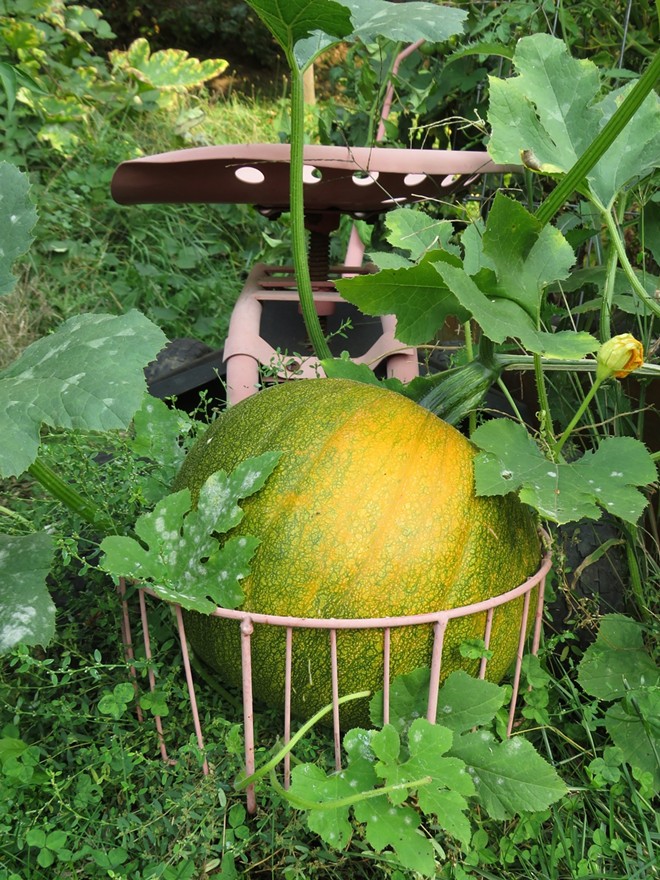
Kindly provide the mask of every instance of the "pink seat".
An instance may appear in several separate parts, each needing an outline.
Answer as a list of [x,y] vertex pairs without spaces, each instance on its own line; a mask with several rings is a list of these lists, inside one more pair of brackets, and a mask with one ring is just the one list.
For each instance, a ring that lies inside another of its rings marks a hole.
[[[518,170],[516,166],[496,166],[485,151],[422,150],[307,145],[304,151],[304,193],[306,216],[314,245],[323,262],[323,240],[338,226],[341,213],[364,218],[374,217],[395,207],[421,200],[445,199],[483,174]],[[256,205],[261,212],[275,214],[289,209],[290,146],[283,144],[248,144],[191,148],[135,159],[119,164],[111,183],[112,196],[119,204],[162,203],[228,203]],[[261,366],[279,379],[317,376],[323,373],[314,357],[284,358],[261,335],[262,306],[268,301],[296,301],[297,293],[291,270],[259,264],[253,268],[233,310],[224,352],[227,369],[227,397],[232,404],[257,391]],[[383,316],[381,339],[353,358],[374,368],[385,361],[387,374],[408,382],[418,374],[417,352],[402,345],[395,337],[395,318]],[[362,250],[353,236],[347,256],[347,265],[331,269],[315,264],[315,297],[320,314],[328,314],[340,300],[331,278],[361,271]],[[327,265],[327,239],[324,258]]]

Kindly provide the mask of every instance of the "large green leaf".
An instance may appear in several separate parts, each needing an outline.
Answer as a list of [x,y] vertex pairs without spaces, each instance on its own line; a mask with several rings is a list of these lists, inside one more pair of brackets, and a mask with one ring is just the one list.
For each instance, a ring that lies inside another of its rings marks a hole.
[[334,42],[342,39],[372,42],[379,36],[398,42],[412,43],[420,39],[440,42],[461,31],[467,15],[464,11],[449,7],[440,7],[432,3],[422,2],[407,3],[404,16],[399,7],[386,0],[346,0],[340,3],[333,0],[287,0],[286,4],[274,0],[248,0],[249,4],[259,15],[282,47],[289,51],[300,69],[305,68],[317,55]]
[[541,329],[541,308],[545,290],[552,283],[566,278],[575,259],[574,252],[559,230],[542,224],[520,204],[498,192],[483,232],[469,228],[465,234],[465,262],[444,260],[435,263],[435,267],[447,288],[453,293],[460,304],[478,323],[487,337],[498,344],[515,337],[530,351],[555,359],[578,359],[599,347],[597,340],[588,333],[568,331],[551,332]]
[[499,286],[507,299],[517,304],[537,322],[539,314],[542,293],[551,282],[564,279],[568,276],[575,261],[575,253],[560,231],[549,225],[543,225],[519,203],[498,193],[495,199],[483,235],[483,251],[497,275]]
[[[376,773],[390,785],[409,784],[421,779],[428,780],[417,790],[417,799],[420,809],[427,815],[436,815],[439,824],[467,848],[471,837],[471,826],[465,814],[468,808],[467,797],[475,794],[475,787],[461,759],[445,756],[452,744],[454,734],[446,727],[430,723],[427,719],[418,718],[412,722],[408,734],[409,758],[403,762],[399,761],[399,748],[388,748],[387,739],[398,744],[398,734],[393,726],[388,725],[372,737],[372,747],[377,758]],[[389,797],[395,803],[403,803],[409,793],[402,788],[396,798],[393,792]]]
[[284,2],[277,0],[248,0],[249,5],[254,9],[280,45],[293,56],[294,46],[306,40],[305,47],[299,47],[300,51],[296,55],[300,68],[304,67],[318,52],[328,45],[349,35],[353,28],[350,12],[344,5],[333,0],[288,0]]
[[[592,61],[572,59],[564,42],[548,35],[538,34],[519,40],[514,57],[517,76],[506,79],[491,78],[489,119],[492,135],[488,149],[496,162],[518,162],[522,156],[531,167],[546,173],[565,173],[573,166],[612,115],[632,84],[599,100],[602,87],[598,70]],[[647,174],[660,164],[660,105],[657,95],[651,93],[623,132],[587,176],[587,186],[603,206],[609,206],[619,190]]]
[[542,811],[566,794],[566,787],[550,764],[545,761],[528,741],[519,736],[500,742],[489,732],[482,730],[464,734],[455,740],[452,753],[465,761],[477,791],[479,799],[490,816],[497,820],[505,820],[521,813]]
[[[368,315],[394,314],[397,318],[397,337],[404,343],[417,346],[432,340],[447,317],[452,316],[463,322],[472,316],[489,339],[498,343],[516,337],[527,350],[555,359],[578,359],[598,348],[598,341],[588,333],[568,331],[551,332],[541,327],[541,311],[544,294],[548,286],[567,277],[575,259],[574,252],[559,230],[541,223],[518,202],[497,193],[486,226],[469,227],[464,236],[464,262],[450,249],[444,224],[431,225],[426,215],[410,210],[395,212],[388,237],[398,248],[407,241],[413,258],[423,254],[419,264],[381,270],[376,274],[340,280],[336,283],[341,295]],[[444,248],[430,251],[425,249],[438,237]]]
[[401,342],[412,345],[425,343],[432,339],[449,315],[457,316],[461,321],[467,320],[470,314],[458,301],[454,294],[439,280],[436,261],[447,260],[460,264],[460,260],[444,251],[431,251],[419,264],[399,269],[385,269],[375,274],[336,281],[336,285],[342,296],[355,305],[363,312],[370,315],[396,314],[397,318],[397,337]]
[[84,315],[71,318],[50,335],[38,340],[27,348],[14,363],[0,373],[0,476],[20,475],[31,465],[38,453],[41,426],[98,431],[127,428],[147,389],[143,369],[165,345],[167,340],[162,331],[139,312],[132,311],[120,316],[100,315]]
[[276,451],[243,461],[229,476],[223,470],[212,474],[201,489],[197,505],[193,511],[189,489],[183,489],[160,500],[154,510],[139,517],[135,526],[135,532],[142,543],[128,536],[108,536],[100,543],[103,556],[101,567],[114,576],[132,578],[149,584],[160,597],[190,610],[211,613],[216,607],[235,608],[244,600],[240,582],[249,574],[249,565],[259,541],[251,536],[233,536],[221,543],[217,536],[228,532],[241,521],[243,513],[237,502],[252,495],[263,486],[281,456]]
[[647,498],[634,487],[648,485],[657,478],[656,467],[645,446],[634,438],[616,437],[604,439],[595,452],[588,452],[575,462],[553,462],[545,457],[524,426],[507,419],[497,419],[481,425],[472,435],[472,441],[483,451],[475,457],[475,480],[477,495],[502,495],[516,490],[521,500],[538,510],[543,517],[561,524],[585,518],[599,519],[602,509],[631,523],[636,523],[647,504]]
[[587,693],[604,701],[614,701],[605,714],[605,726],[613,741],[620,749],[625,760],[640,774],[647,775],[651,780],[651,789],[657,791],[660,781],[660,670],[645,648],[642,627],[638,622],[623,615],[612,614],[602,617],[596,640],[587,650],[578,667],[578,681]]
[[605,715],[605,726],[615,745],[620,748],[624,758],[639,774],[647,774],[651,781],[650,789],[657,794],[660,789],[660,686],[646,688],[615,703],[609,707]]
[[407,2],[404,11],[398,5],[382,0],[342,0],[343,4],[351,9],[354,28],[352,37],[357,37],[366,43],[373,42],[380,36],[397,42],[412,43],[422,39],[431,42],[442,42],[454,35],[461,32],[468,13],[459,9],[426,2]]
[[55,607],[49,595],[45,581],[50,569],[54,550],[52,537],[45,532],[22,536],[0,535],[0,655],[21,643],[31,645],[47,646],[54,635],[55,621]]
[[26,174],[8,162],[0,162],[0,295],[11,293],[17,280],[12,272],[13,263],[29,249],[32,239],[31,232],[37,220],[37,213],[29,198],[29,180]]
[[[321,837],[327,844],[341,849],[347,845],[353,832],[353,827],[350,821],[350,804],[344,801],[373,788],[376,781],[376,775],[372,763],[363,758],[357,758],[349,763],[347,768],[338,773],[326,774],[322,768],[314,764],[300,764],[292,770],[290,793],[294,798],[300,798],[311,804],[321,805],[323,809],[311,809],[308,815],[308,824],[310,829]],[[333,808],[333,802],[344,802]]]
[[578,681],[587,693],[599,699],[609,701],[624,697],[631,692],[645,687],[660,686],[660,671],[644,647],[642,626],[635,621],[623,615],[610,614],[602,617],[595,642],[588,647],[578,667]]
[[457,246],[450,244],[449,240],[454,234],[453,224],[447,220],[436,220],[423,211],[410,208],[398,208],[385,215],[386,238],[392,246],[408,252],[411,260],[418,261],[428,252],[439,247],[458,256],[460,255]]

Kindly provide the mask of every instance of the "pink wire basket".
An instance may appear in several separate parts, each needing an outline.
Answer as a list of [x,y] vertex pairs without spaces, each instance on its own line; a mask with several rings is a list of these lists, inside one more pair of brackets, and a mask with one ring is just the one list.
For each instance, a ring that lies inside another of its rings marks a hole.
[[[343,633],[359,630],[381,630],[383,638],[383,722],[389,721],[391,634],[397,627],[432,627],[432,651],[426,717],[432,723],[436,722],[446,631],[451,620],[480,615],[484,617],[483,642],[488,650],[495,616],[505,605],[523,599],[508,715],[507,736],[511,734],[515,721],[523,661],[526,651],[535,655],[539,647],[542,625],[545,584],[551,565],[547,536],[543,534],[544,553],[538,571],[523,583],[494,598],[453,609],[408,616],[361,619],[323,619],[277,616],[217,607],[212,615],[232,621],[240,628],[242,689],[245,747],[245,772],[248,777],[255,771],[255,749],[252,647],[253,634],[261,627],[279,627],[285,630],[284,670],[285,690],[282,727],[284,744],[290,741],[292,728],[291,697],[295,630],[306,629],[325,631],[329,640],[331,664],[332,722],[336,769],[341,769],[341,738],[339,696],[340,669],[337,657],[337,644]],[[204,752],[204,740],[191,666],[183,612],[180,606],[173,604],[195,734],[199,748]],[[124,581],[119,586],[122,604],[122,633],[126,656],[137,686],[129,608]],[[146,595],[155,596],[149,588],[139,588],[137,592],[146,661],[152,659]],[[155,716],[162,760],[169,761],[161,717]],[[246,788],[248,812],[255,812],[256,806],[254,787]],[[283,761],[284,786],[289,784],[290,764],[288,754]],[[487,675],[488,659],[482,656],[477,675],[482,679]],[[151,691],[156,687],[154,671],[149,667],[148,680]],[[204,758],[203,772],[209,774],[208,762]]]

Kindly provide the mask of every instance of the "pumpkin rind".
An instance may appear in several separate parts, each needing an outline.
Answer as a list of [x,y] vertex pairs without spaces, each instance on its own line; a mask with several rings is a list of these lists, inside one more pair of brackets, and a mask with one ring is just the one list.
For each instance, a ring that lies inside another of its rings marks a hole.
[[[341,379],[295,380],[259,393],[224,412],[189,452],[174,487],[188,486],[195,500],[205,480],[218,469],[230,471],[246,458],[271,450],[282,450],[281,460],[262,491],[243,502],[244,519],[234,533],[255,534],[261,541],[246,581],[243,609],[276,615],[333,618],[363,618],[419,614],[462,606],[501,594],[521,583],[539,567],[540,547],[534,515],[514,496],[475,498],[473,486],[473,447],[458,431],[401,395],[382,388]],[[329,633],[299,629],[294,633],[293,712],[306,718],[331,700]],[[382,635],[379,631],[339,631],[337,641],[340,694],[383,687]],[[231,683],[240,684],[240,633],[238,623],[189,612],[186,616],[186,629],[196,653]],[[284,629],[259,626],[252,637],[254,696],[274,706],[284,703]],[[490,647],[494,653],[488,665],[488,677],[499,681],[516,656],[522,598],[495,611]],[[429,664],[433,627],[417,626],[391,630],[392,676]],[[477,663],[460,658],[459,646],[466,638],[483,638],[484,614],[450,622],[445,639],[443,677],[458,666],[474,673]],[[364,707],[343,713],[345,723],[364,722]]]

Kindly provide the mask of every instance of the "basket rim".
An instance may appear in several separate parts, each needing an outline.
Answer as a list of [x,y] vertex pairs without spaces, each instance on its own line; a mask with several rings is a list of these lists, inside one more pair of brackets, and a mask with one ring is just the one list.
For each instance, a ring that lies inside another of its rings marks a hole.
[[[493,610],[530,592],[546,577],[551,567],[552,557],[547,532],[539,529],[544,549],[540,565],[536,572],[519,585],[503,593],[485,600],[456,608],[416,614],[375,618],[317,618],[276,615],[239,609],[228,609],[218,606],[207,616],[240,621],[242,626],[250,627],[254,624],[277,626],[289,628],[301,628],[335,630],[387,629],[420,624],[445,624],[450,620]],[[142,591],[156,598],[161,598],[147,586],[142,586]],[[169,602],[177,608],[179,603]]]

